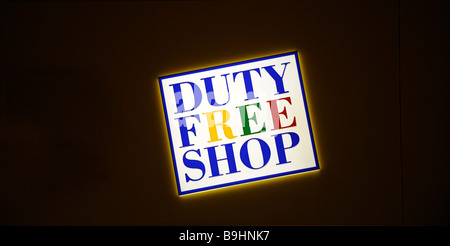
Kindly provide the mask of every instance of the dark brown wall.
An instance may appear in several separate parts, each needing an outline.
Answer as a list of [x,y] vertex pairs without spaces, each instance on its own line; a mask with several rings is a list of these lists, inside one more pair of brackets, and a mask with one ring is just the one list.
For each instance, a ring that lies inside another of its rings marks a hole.
[[400,57],[400,76],[402,111],[402,136],[403,176],[404,220],[406,224],[450,224],[450,177],[450,162],[448,157],[450,133],[448,129],[450,122],[448,113],[450,104],[449,89],[449,83],[450,79],[448,69],[450,53],[449,48],[449,3],[445,1],[401,1],[400,24],[401,28],[400,37],[401,42]]
[[[448,135],[447,58],[448,28],[444,22],[448,10],[443,1],[354,1],[184,1],[2,3],[3,28],[1,65],[0,206],[0,225],[348,225],[449,224],[449,187],[446,151]],[[294,50],[299,52],[321,171],[178,198],[176,194],[169,146],[157,81],[158,76]]]

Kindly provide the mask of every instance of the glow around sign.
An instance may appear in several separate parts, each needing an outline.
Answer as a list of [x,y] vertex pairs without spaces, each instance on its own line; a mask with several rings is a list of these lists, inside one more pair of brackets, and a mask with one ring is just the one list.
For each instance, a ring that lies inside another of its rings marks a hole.
[[310,123],[297,52],[283,54],[166,76],[159,78],[161,92],[165,113],[179,195],[183,195],[218,188],[319,169],[313,136]]

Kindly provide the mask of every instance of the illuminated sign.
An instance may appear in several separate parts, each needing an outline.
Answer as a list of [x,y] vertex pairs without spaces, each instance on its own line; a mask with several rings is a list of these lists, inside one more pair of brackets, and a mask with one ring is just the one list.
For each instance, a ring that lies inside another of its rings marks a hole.
[[159,79],[178,190],[179,195],[183,195],[208,190],[319,169],[305,95],[297,52],[282,54],[208,68],[161,77]]

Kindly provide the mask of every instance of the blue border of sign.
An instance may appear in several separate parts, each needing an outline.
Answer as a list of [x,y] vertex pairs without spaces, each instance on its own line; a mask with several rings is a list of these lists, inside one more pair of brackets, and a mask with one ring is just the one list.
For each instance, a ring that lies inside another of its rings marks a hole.
[[[158,78],[160,89],[164,110],[165,117],[170,144],[174,170],[177,184],[177,190],[179,196],[220,188],[246,183],[278,177],[311,171],[320,169],[316,149],[309,113],[306,96],[304,88],[298,53],[297,51],[290,52],[274,55],[238,62],[206,68],[159,77]],[[270,175],[254,178],[236,181],[223,184],[210,186],[187,191],[182,191],[179,183],[177,166],[175,157],[171,131],[169,123],[164,93],[163,91],[162,80],[164,79],[186,75],[196,73],[238,65],[286,56],[295,55],[302,93],[307,120],[312,144],[316,166],[308,168]]]

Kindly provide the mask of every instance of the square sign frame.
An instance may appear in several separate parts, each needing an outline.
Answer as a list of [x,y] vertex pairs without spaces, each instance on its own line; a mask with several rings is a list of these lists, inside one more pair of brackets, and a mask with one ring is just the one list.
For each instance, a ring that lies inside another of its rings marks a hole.
[[[164,76],[158,78],[171,150],[177,188],[179,196],[220,188],[306,172],[320,169],[310,119],[297,51],[286,53]],[[214,86],[219,89],[214,93]]]

